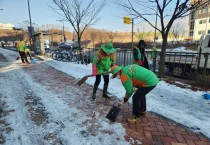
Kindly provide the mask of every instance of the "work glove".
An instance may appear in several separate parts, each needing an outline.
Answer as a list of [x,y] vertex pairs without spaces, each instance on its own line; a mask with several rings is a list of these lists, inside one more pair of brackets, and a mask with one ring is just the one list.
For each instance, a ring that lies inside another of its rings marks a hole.
[[120,106],[126,103],[129,99],[130,98],[123,97],[125,98],[121,101],[120,101],[118,106]]
[[92,76],[96,76],[97,72],[96,64],[92,64]]
[[138,63],[141,67],[142,65],[143,64],[141,60],[138,60]]

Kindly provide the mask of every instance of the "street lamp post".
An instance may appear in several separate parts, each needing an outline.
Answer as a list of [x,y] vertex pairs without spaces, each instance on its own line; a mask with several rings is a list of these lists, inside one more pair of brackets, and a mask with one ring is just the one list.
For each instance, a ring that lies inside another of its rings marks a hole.
[[65,38],[64,29],[64,22],[63,21],[65,20],[57,20],[55,21],[59,21],[63,23],[63,29],[61,37],[61,42],[62,40],[62,36],[63,38],[64,43],[65,42]]
[[132,51],[132,55],[133,53],[133,37],[134,31],[133,33],[134,23],[134,18],[131,19],[132,25],[132,49],[131,47]]
[[134,22],[134,18],[126,17],[127,16],[123,17],[124,20],[122,21],[126,24],[130,24],[131,22],[132,26],[132,34],[131,32],[132,36],[131,50],[133,54],[133,37],[134,31],[133,33]]

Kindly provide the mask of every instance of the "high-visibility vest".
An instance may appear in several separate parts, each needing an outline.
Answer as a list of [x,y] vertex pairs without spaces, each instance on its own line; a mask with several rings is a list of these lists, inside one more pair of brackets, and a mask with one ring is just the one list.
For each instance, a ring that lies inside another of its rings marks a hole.
[[24,41],[20,41],[18,44],[18,51],[25,52],[26,45]]

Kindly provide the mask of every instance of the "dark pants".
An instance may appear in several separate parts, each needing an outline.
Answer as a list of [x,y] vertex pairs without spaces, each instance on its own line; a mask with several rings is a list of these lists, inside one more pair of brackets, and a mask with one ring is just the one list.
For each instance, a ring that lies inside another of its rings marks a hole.
[[153,87],[139,87],[137,91],[134,93],[133,98],[133,115],[138,116],[136,117],[140,117],[141,113],[141,112],[145,112],[146,110],[146,94],[148,94],[151,90],[155,88],[155,86],[151,86]]
[[31,59],[32,59],[31,55],[28,51],[27,53],[30,58]]
[[[108,86],[109,82],[109,75],[103,75],[104,82],[104,86]],[[96,80],[94,86],[98,86],[100,83],[101,79],[101,75],[96,75]]]
[[25,61],[28,62],[27,57],[25,53],[26,52],[23,52],[19,51],[19,53],[21,57],[22,62],[25,63]]

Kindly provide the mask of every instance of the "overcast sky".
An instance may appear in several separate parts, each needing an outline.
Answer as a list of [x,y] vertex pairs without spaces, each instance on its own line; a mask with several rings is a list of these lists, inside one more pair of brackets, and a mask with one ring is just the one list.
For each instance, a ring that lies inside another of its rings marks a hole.
[[[0,9],[5,9],[0,11],[0,23],[10,23],[16,25],[14,26],[19,26],[24,21],[29,20],[29,18],[27,0],[0,0]],[[113,31],[131,31],[131,25],[127,25],[123,23],[123,16],[125,16],[122,10],[117,5],[112,3],[110,0],[100,15],[101,20],[94,25],[93,27]],[[30,0],[31,15],[32,21],[32,22],[37,24],[40,26],[44,24],[54,24],[59,25],[63,24],[57,21],[56,20],[60,19],[58,14],[57,14],[48,6],[52,4],[52,0]],[[142,23],[140,19],[135,19],[134,26],[134,31],[141,30],[139,31],[152,29],[153,28],[149,27],[147,23],[143,22]],[[73,30],[69,23],[65,21],[65,27],[66,27],[71,31]]]

